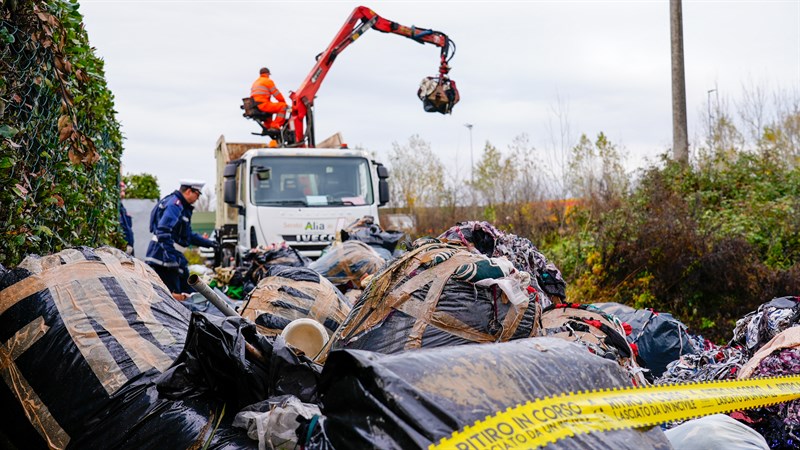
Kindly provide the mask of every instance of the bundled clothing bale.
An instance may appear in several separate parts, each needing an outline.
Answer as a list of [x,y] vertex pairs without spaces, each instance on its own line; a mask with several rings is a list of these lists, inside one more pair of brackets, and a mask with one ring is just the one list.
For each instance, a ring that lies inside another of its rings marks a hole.
[[398,243],[407,238],[406,234],[401,231],[396,231],[384,230],[374,221],[374,217],[370,216],[364,216],[340,230],[339,235],[342,242],[353,240],[365,243],[371,247],[386,261],[390,260],[395,256],[398,251]]
[[440,235],[437,239],[442,242],[464,245],[471,250],[490,257],[505,257],[512,262],[517,269],[531,274],[533,278],[532,286],[546,295],[541,295],[541,303],[544,308],[553,301],[566,299],[566,284],[559,270],[553,263],[548,261],[545,257],[530,240],[510,233],[501,232],[487,222],[483,221],[460,222]]
[[29,256],[16,269],[0,270],[0,331],[3,335],[6,382],[2,384],[2,408],[7,419],[0,422],[3,433],[19,448],[187,448],[206,441],[211,449],[235,444],[244,435],[222,424],[217,435],[211,432],[220,412],[219,406],[201,399],[176,402],[158,397],[155,379],[171,365],[181,352],[187,335],[190,312],[174,299],[155,272],[145,264],[117,249],[79,247],[43,257]]
[[627,372],[632,382],[636,385],[641,386],[650,384],[644,374],[645,371],[637,361],[637,350],[635,344],[631,345],[626,339],[631,329],[627,327],[617,318],[592,305],[584,304],[562,304],[550,305],[542,311],[542,332],[544,336],[554,337],[583,344],[593,354],[614,361]]
[[366,277],[377,273],[385,266],[385,260],[372,247],[360,241],[354,240],[349,240],[331,246],[320,258],[309,264],[309,268],[315,271],[326,278],[343,292],[353,289],[360,289],[362,280]]
[[[503,343],[420,350],[392,355],[382,355],[367,351],[349,350],[331,352],[323,371],[319,386],[323,417],[318,421],[312,421],[297,430],[305,449],[379,448],[384,449],[425,449],[453,433],[495,414],[532,400],[564,393],[630,386],[628,376],[613,362],[592,356],[581,346],[559,339],[539,337]],[[624,429],[578,435],[549,444],[547,449],[670,449],[669,444],[659,426],[646,429]],[[506,436],[499,436],[489,444],[485,438],[479,448],[507,448]],[[305,436],[311,437],[303,443]]]
[[666,369],[667,364],[678,359],[684,354],[694,354],[703,349],[695,349],[694,341],[687,331],[687,327],[668,313],[655,312],[651,309],[638,310],[628,306],[617,303],[610,302],[594,304],[598,308],[628,324],[632,329],[631,333],[627,335],[628,342],[638,350],[638,354],[646,367],[654,377],[660,377]]
[[309,259],[303,256],[295,249],[291,247],[285,242],[281,242],[257,247],[247,252],[243,258],[250,265],[245,275],[245,279],[256,284],[267,275],[268,267],[277,265],[295,267],[304,267],[311,263]]
[[[800,327],[790,327],[779,333],[762,347],[740,370],[738,378],[742,379],[796,375],[800,374]],[[800,399],[765,407],[738,412],[737,415],[764,436],[772,449],[794,449],[800,446],[800,437],[796,434],[800,426]]]
[[301,318],[311,318],[324,325],[330,336],[345,319],[350,311],[351,307],[344,295],[329,281],[310,268],[271,265],[266,267],[263,278],[245,301],[241,315],[254,322],[262,335],[273,336],[279,334],[291,321]]
[[403,255],[371,280],[345,321],[327,345],[331,349],[361,349],[384,353],[395,353],[413,349],[479,343],[497,342],[537,336],[539,328],[540,306],[535,296],[527,290],[530,280],[530,274],[518,271],[504,258],[491,259],[484,256],[466,251],[463,247],[439,243],[423,245]]
[[759,306],[758,311],[751,312],[737,321],[731,345],[740,345],[744,347],[748,355],[752,355],[779,333],[788,328],[800,324],[800,297],[788,296],[773,299]]
[[735,379],[748,358],[741,348],[737,346],[717,346],[707,342],[706,348],[693,354],[682,355],[679,359],[668,364],[664,373],[655,380],[655,384],[672,384],[693,381],[709,381]]

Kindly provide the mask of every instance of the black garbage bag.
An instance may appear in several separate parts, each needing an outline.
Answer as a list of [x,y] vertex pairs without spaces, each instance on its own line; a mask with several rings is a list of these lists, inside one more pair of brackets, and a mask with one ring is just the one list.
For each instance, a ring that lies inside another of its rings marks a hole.
[[[334,351],[329,355],[320,383],[322,418],[308,434],[310,422],[298,431],[301,442],[310,433],[311,439],[304,444],[306,449],[348,449],[353,448],[422,449],[486,417],[532,400],[567,392],[630,386],[627,376],[614,362],[595,357],[577,344],[553,338],[533,338],[504,343],[432,349],[389,355],[353,350]],[[578,435],[549,445],[552,449],[671,449],[659,426],[649,429],[628,429]]]
[[187,448],[207,441],[211,448],[236,442],[235,432],[221,441],[212,436],[213,425],[221,414],[220,405],[200,399],[175,402],[158,397],[154,381],[181,353],[188,329],[189,311],[173,298],[159,278],[147,265],[117,249],[81,247],[42,257],[29,256],[17,268],[0,270],[0,333],[7,346],[4,361],[7,382],[0,385],[0,404],[4,417],[0,424],[3,433],[17,448]]
[[403,231],[389,230],[385,230],[375,223],[373,216],[365,216],[344,228],[340,231],[341,241],[355,240],[362,242],[374,248],[386,260],[391,259],[398,245],[407,236]]
[[234,412],[248,405],[256,403],[275,395],[292,394],[306,402],[315,400],[317,380],[321,369],[306,357],[295,355],[285,344],[282,338],[270,339],[257,333],[255,324],[241,317],[222,318],[202,313],[193,313],[191,320],[191,325],[184,350],[174,363],[157,381],[159,393],[169,399],[209,398],[232,407]]
[[326,278],[343,292],[352,289],[361,289],[361,280],[366,277],[378,273],[386,264],[386,259],[376,252],[372,246],[356,240],[351,240],[333,245],[318,259],[307,266]]
[[[479,343],[498,342],[535,336],[539,329],[540,306],[536,297],[526,289],[531,278],[527,273],[516,271],[506,259],[492,259],[467,251],[462,247],[439,243],[423,245],[399,258],[372,279],[345,320],[327,344],[330,349],[359,349],[387,353],[394,353],[415,349]],[[320,355],[328,353],[324,348]]]
[[311,263],[309,259],[301,255],[297,250],[283,242],[279,244],[273,244],[266,246],[260,246],[249,251],[249,252],[242,258],[250,264],[244,278],[252,283],[257,284],[261,279],[265,277],[269,267],[276,265],[296,267],[304,267]]
[[682,355],[691,354],[696,354],[697,352],[684,324],[668,313],[656,312],[649,309],[638,310],[628,306],[612,302],[593,304],[605,312],[613,315],[631,326],[632,330],[627,337],[627,341],[637,346],[639,355],[654,377],[660,377],[665,371],[669,363],[679,359]]

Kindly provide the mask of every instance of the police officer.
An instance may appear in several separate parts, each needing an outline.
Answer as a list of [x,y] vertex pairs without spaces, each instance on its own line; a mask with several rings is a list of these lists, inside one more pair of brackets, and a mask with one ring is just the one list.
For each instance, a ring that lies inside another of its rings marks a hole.
[[175,248],[175,244],[187,247],[191,245],[211,247],[217,251],[219,246],[216,242],[206,239],[191,230],[191,218],[194,209],[193,205],[198,199],[205,184],[203,181],[185,179],[180,182],[180,188],[162,199],[153,209],[150,216],[150,231],[154,236],[149,244],[145,260],[157,273],[175,298],[179,300],[185,299],[185,294],[194,290],[188,285],[188,261],[182,253]]

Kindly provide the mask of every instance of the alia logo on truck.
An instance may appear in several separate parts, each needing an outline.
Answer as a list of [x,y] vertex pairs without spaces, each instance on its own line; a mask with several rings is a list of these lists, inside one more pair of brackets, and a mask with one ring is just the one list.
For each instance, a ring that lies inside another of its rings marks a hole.
[[310,222],[307,222],[307,223],[304,229],[307,230],[324,230],[325,228],[325,224],[323,223],[312,222],[314,221]]

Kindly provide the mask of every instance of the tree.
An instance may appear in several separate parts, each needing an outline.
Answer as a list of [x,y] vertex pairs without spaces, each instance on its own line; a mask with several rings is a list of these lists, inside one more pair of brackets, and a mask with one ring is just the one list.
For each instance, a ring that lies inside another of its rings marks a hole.
[[517,177],[517,169],[510,158],[504,158],[499,150],[487,141],[482,155],[475,169],[475,180],[468,183],[479,196],[484,206],[492,208],[498,205],[510,203],[512,196],[512,189]]
[[443,200],[444,188],[444,168],[441,162],[431,149],[430,144],[417,135],[412,135],[406,145],[401,145],[394,141],[389,157],[391,171],[390,176],[391,202],[393,206],[407,209],[410,213],[421,206],[440,206]]
[[126,198],[137,199],[152,199],[156,200],[160,199],[160,191],[158,185],[157,178],[151,174],[144,173],[140,174],[127,174],[122,177],[126,185]]
[[567,183],[573,196],[601,204],[608,204],[612,201],[620,198],[628,191],[629,181],[623,166],[623,156],[614,144],[613,145],[601,131],[595,142],[591,142],[584,133],[581,137],[577,145],[573,148],[571,161],[566,175]]

